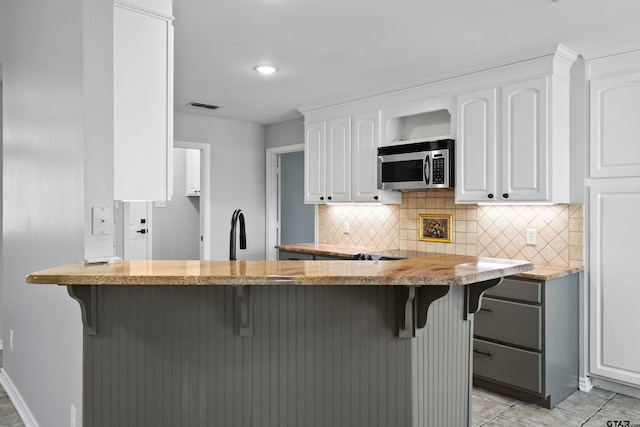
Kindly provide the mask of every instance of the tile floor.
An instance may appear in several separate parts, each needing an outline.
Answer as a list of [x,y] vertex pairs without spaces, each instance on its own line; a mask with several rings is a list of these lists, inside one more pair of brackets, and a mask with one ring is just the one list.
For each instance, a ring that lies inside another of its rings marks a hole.
[[[631,426],[636,425],[640,427],[640,400],[626,396],[594,388],[590,393],[577,391],[551,410],[535,405],[523,402],[478,388],[474,388],[472,397],[473,417],[472,426],[477,427],[502,427],[506,426],[539,427],[552,427],[561,426],[565,427],[582,426],[586,427]],[[22,422],[4,389],[0,385],[0,427],[25,427]],[[606,423],[609,421],[626,421],[620,424]],[[2,353],[0,349],[0,366],[2,366]]]
[[[554,409],[549,410],[539,406],[523,402],[478,388],[474,388],[472,397],[473,427],[493,427],[516,426],[531,427],[550,426],[576,427],[583,426],[588,427],[629,426],[640,425],[640,400],[616,393],[594,388],[588,393],[577,391],[560,403]],[[624,421],[616,425],[613,421]]]

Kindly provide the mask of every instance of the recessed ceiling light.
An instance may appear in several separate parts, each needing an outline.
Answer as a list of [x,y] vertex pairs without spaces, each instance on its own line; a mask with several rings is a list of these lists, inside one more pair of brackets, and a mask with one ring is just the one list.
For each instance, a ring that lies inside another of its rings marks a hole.
[[267,75],[272,74],[278,71],[280,67],[269,65],[259,65],[252,68],[256,71],[262,74]]

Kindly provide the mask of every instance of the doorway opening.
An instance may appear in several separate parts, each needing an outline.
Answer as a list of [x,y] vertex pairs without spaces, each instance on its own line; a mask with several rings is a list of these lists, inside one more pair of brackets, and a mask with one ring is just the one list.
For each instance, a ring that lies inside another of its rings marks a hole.
[[209,144],[180,141],[174,141],[173,164],[173,196],[171,201],[139,202],[123,202],[124,208],[121,214],[115,216],[122,221],[120,225],[116,222],[116,229],[122,230],[117,236],[122,236],[123,246],[121,252],[124,259],[148,259],[169,260],[173,259],[184,260],[192,259],[211,260],[210,223],[211,148]]
[[267,260],[274,260],[278,258],[275,246],[282,244],[309,243],[316,241],[317,219],[317,206],[304,204],[304,143],[266,149],[266,203],[267,231],[265,252]]

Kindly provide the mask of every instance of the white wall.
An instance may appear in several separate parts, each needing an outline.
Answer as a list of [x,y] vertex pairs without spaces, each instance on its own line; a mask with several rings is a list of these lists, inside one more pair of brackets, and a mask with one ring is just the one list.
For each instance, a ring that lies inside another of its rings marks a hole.
[[238,260],[254,259],[261,260],[265,259],[265,126],[257,124],[210,117],[202,115],[175,113],[174,140],[207,143],[211,144],[211,260],[225,260],[229,258],[229,244],[231,215],[236,208],[242,209],[245,216],[247,229],[247,250],[237,250]]
[[[82,407],[82,328],[78,304],[69,297],[65,288],[49,285],[27,285],[24,278],[28,273],[61,264],[76,263],[87,255],[111,250],[110,238],[95,239],[85,227],[92,204],[111,206],[113,166],[108,153],[112,152],[111,106],[111,76],[106,70],[111,69],[111,0],[23,0],[0,2],[0,39],[5,43],[0,49],[0,60],[3,64],[4,126],[3,154],[4,164],[3,297],[2,305],[4,317],[3,331],[4,343],[2,380],[12,382],[36,422],[43,426],[69,426],[70,404],[77,408],[77,425],[81,425]],[[14,332],[14,348],[8,344],[9,329]]]

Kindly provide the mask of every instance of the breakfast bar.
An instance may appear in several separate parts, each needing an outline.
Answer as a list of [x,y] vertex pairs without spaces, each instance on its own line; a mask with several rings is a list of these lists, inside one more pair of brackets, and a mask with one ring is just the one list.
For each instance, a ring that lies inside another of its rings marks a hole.
[[534,269],[530,262],[455,255],[436,255],[419,258],[391,261],[129,261],[113,264],[72,264],[32,273],[27,278],[28,283],[68,286],[69,295],[79,302],[84,326],[83,423],[85,427],[154,425],[159,426],[290,427],[304,426],[385,427],[470,426],[473,314],[479,309],[482,294],[505,277]]

